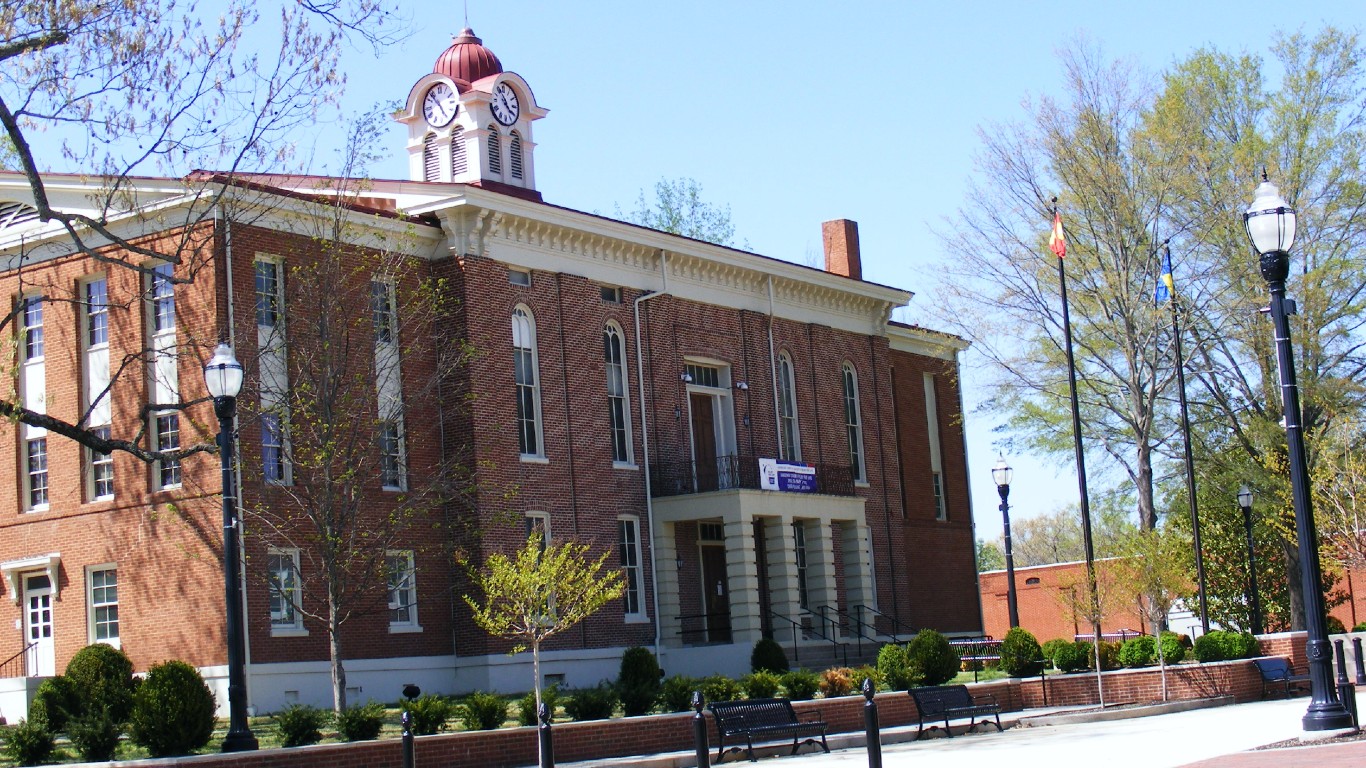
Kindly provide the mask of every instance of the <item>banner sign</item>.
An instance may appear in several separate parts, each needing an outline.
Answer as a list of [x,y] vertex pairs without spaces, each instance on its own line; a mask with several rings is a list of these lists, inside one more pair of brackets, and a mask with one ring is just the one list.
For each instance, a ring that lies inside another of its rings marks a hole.
[[785,462],[775,459],[759,458],[760,489],[806,493],[816,493],[816,469],[812,465]]

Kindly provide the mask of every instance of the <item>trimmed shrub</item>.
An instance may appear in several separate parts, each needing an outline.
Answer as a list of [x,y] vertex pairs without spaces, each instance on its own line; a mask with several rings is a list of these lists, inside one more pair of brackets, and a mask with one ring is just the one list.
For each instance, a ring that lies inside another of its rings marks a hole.
[[1119,642],[1114,642],[1102,640],[1100,643],[1099,650],[1101,669],[1106,671],[1119,669],[1121,667],[1119,656],[1121,645]]
[[1028,677],[1038,675],[1043,671],[1043,651],[1035,636],[1023,627],[1016,627],[1009,630],[1002,642],[1000,650],[1000,668],[1010,677]]
[[[523,726],[539,725],[538,715],[536,708],[536,695],[534,689],[522,697],[518,704],[518,723]],[[541,694],[541,700],[548,706],[552,721],[559,701],[559,691],[558,684],[553,684],[542,689]]]
[[1060,669],[1054,660],[1058,650],[1066,646],[1070,646],[1073,641],[1060,638],[1056,638],[1045,642],[1042,646],[1042,652],[1047,663],[1055,669]]
[[856,690],[861,691],[863,682],[866,679],[871,680],[875,691],[880,690],[883,684],[880,673],[875,666],[864,665],[859,667],[852,668],[851,672]]
[[907,654],[912,680],[918,685],[933,686],[945,684],[956,676],[960,668],[960,657],[944,635],[932,629],[922,629],[907,646]]
[[1229,632],[1224,633],[1223,641],[1226,659],[1235,659],[1254,658],[1262,655],[1260,645],[1255,636],[1250,633]]
[[757,671],[740,679],[740,683],[745,693],[746,698],[756,699],[765,698],[772,698],[776,696],[781,685],[781,675],[770,671]]
[[1225,659],[1225,649],[1221,635],[1224,633],[1220,630],[1215,630],[1195,638],[1193,645],[1193,654],[1197,660],[1203,663],[1221,661]]
[[570,698],[564,705],[565,712],[575,721],[600,720],[610,718],[618,702],[617,694],[614,686],[604,681],[593,687],[575,689],[570,692]]
[[101,711],[88,713],[68,723],[68,733],[70,741],[85,762],[107,762],[112,760],[115,754],[122,730],[121,725],[106,713]]
[[336,725],[339,736],[347,742],[374,740],[378,737],[382,729],[386,712],[384,705],[371,699],[366,704],[349,707],[336,715]]
[[1347,631],[1343,622],[1335,616],[1329,615],[1325,617],[1327,634],[1343,634]]
[[684,712],[691,710],[691,700],[693,692],[699,689],[700,681],[694,678],[684,675],[674,675],[666,678],[663,682],[659,699],[663,709],[669,712]]
[[1156,641],[1153,637],[1145,635],[1128,639],[1121,647],[1119,655],[1119,661],[1124,667],[1131,668],[1146,667],[1154,664],[1156,655]]
[[81,708],[80,695],[69,679],[63,676],[56,676],[43,681],[35,691],[34,699],[29,708],[29,720],[36,724],[42,724],[47,731],[53,734],[64,732],[71,717],[80,713]]
[[617,685],[617,690],[626,716],[635,716],[647,714],[653,710],[661,689],[661,670],[653,653],[644,647],[634,647],[626,650],[622,657]]
[[430,735],[447,730],[447,722],[454,714],[455,706],[444,697],[428,693],[415,699],[402,701],[401,710],[409,714],[409,725],[413,735]]
[[829,668],[821,673],[819,689],[824,698],[833,698],[848,695],[853,692],[856,686],[853,669],[845,667]]
[[889,690],[900,691],[908,689],[913,683],[906,646],[894,643],[884,645],[880,650],[877,662],[877,669],[881,678]]
[[287,747],[305,746],[318,743],[322,738],[321,729],[328,723],[328,713],[314,706],[295,703],[276,713],[275,718],[276,726],[281,738],[282,746]]
[[499,729],[507,718],[508,702],[497,694],[475,691],[466,697],[458,709],[462,725],[466,731]]
[[744,692],[739,682],[724,675],[714,675],[703,678],[699,683],[701,691],[707,702],[721,702],[738,700],[744,698]]
[[152,757],[166,757],[187,754],[206,745],[211,737],[215,721],[215,699],[198,671],[184,662],[173,660],[152,667],[134,697],[129,726],[129,737],[134,743],[146,748]]
[[[1168,664],[1180,663],[1187,657],[1189,637],[1168,631],[1162,633],[1159,643],[1162,651],[1163,661]],[[1181,642],[1185,639],[1186,643]]]
[[[79,714],[106,710],[116,722],[125,723],[130,715],[135,687],[132,662],[123,651],[103,643],[95,643],[78,650],[67,666],[64,675],[79,693]],[[77,716],[78,712],[72,710],[71,716]]]
[[755,645],[751,655],[751,667],[754,672],[765,671],[780,674],[789,671],[789,664],[783,649],[773,638],[761,638]]
[[1352,630],[1354,632],[1366,632],[1366,620],[1355,625]]
[[1090,643],[1080,642],[1066,643],[1058,646],[1053,658],[1055,666],[1064,673],[1078,672],[1090,669],[1092,664],[1092,649]]
[[54,749],[54,735],[41,723],[22,719],[18,724],[6,729],[2,752],[8,760],[20,766],[30,766],[39,765],[47,761]]
[[820,683],[820,676],[814,672],[803,670],[792,670],[782,676],[782,685],[787,697],[792,700],[809,700],[814,698]]

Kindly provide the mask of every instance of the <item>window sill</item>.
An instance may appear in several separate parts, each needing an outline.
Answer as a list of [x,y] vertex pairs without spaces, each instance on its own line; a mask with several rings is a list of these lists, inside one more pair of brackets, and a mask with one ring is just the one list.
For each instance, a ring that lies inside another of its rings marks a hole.
[[400,493],[405,491],[406,489],[402,487],[386,485],[381,487],[381,491],[391,493]]
[[424,629],[419,625],[399,625],[391,624],[389,627],[389,634],[408,634],[421,633]]
[[853,485],[857,488],[871,488],[870,483],[866,480],[855,480]]
[[50,510],[50,504],[41,504],[26,508],[24,511],[26,514],[41,513],[46,512]]
[[524,454],[520,454],[519,458],[522,463],[535,464],[543,464],[547,465],[551,462],[547,457],[540,455]]
[[612,465],[613,469],[627,470],[632,471],[638,471],[640,466],[632,462],[624,462],[614,461]]
[[119,638],[108,638],[104,639],[92,639],[89,644],[104,644],[116,649],[121,650],[121,643]]
[[272,627],[271,632],[271,637],[305,637],[309,636],[309,631],[301,627],[282,627]]
[[651,622],[648,616],[643,614],[626,614],[624,617],[624,624],[647,624]]

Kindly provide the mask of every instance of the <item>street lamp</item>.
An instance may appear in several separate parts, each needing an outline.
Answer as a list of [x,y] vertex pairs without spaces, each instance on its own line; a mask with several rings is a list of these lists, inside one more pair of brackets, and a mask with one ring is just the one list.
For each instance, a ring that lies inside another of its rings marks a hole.
[[1013,471],[1002,456],[991,472],[1001,499],[1000,510],[1003,515],[1003,531],[1007,577],[1007,588],[1009,623],[1011,629],[1019,626],[1017,598],[1014,573],[1012,544],[1010,524],[1008,498]]
[[258,749],[258,741],[251,731],[247,718],[244,658],[245,646],[239,564],[239,532],[237,523],[233,458],[233,426],[237,398],[243,382],[243,370],[228,344],[220,342],[204,369],[206,386],[213,400],[220,427],[218,439],[222,470],[223,549],[225,583],[226,627],[228,647],[228,690],[230,726],[222,746],[222,752],[238,752]]
[[1256,582],[1256,574],[1252,518],[1253,491],[1244,483],[1237,494],[1238,503],[1242,511],[1245,531],[1247,552],[1249,620],[1251,631],[1255,636],[1263,633],[1263,627],[1259,595]]
[[1311,701],[1302,721],[1304,731],[1321,731],[1352,728],[1352,718],[1337,697],[1332,676],[1331,648],[1326,633],[1325,611],[1316,533],[1314,526],[1288,317],[1294,310],[1294,304],[1285,297],[1285,282],[1289,272],[1289,249],[1295,240],[1296,213],[1280,195],[1276,186],[1267,181],[1264,173],[1251,204],[1244,215],[1246,230],[1254,249],[1260,256],[1260,271],[1268,285],[1279,373],[1301,576],[1307,634],[1306,652],[1310,667]]

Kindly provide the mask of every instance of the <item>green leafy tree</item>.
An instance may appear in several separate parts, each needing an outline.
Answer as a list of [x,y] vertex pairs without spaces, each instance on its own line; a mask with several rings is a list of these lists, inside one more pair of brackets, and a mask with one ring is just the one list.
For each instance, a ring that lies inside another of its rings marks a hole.
[[976,542],[976,556],[977,572],[982,572],[1005,569],[1005,557],[1002,547],[995,540],[988,541],[979,538]]
[[540,648],[547,639],[576,625],[622,594],[624,587],[621,571],[605,566],[611,551],[605,551],[594,560],[589,557],[589,545],[572,541],[552,541],[543,547],[541,533],[533,532],[524,545],[510,556],[496,552],[488,556],[482,567],[476,568],[465,562],[475,592],[464,596],[475,624],[493,636],[515,641],[511,654],[531,648],[537,709],[541,702]]
[[[1139,613],[1148,623],[1154,637],[1158,636],[1171,608],[1187,589],[1191,570],[1191,552],[1189,540],[1174,529],[1134,530],[1122,544],[1124,556],[1112,564],[1118,576],[1115,582],[1118,591],[1136,605]],[[1162,643],[1157,643],[1157,654],[1161,672],[1163,701],[1168,697],[1165,652]]]
[[623,212],[620,207],[616,207],[616,215],[632,223],[683,236],[727,246],[734,245],[735,229],[733,225],[729,206],[717,206],[703,200],[701,185],[693,178],[680,178],[672,180],[662,179],[655,184],[653,199],[648,199],[645,191],[641,190],[635,208],[628,212]]

